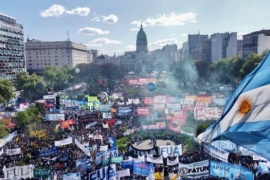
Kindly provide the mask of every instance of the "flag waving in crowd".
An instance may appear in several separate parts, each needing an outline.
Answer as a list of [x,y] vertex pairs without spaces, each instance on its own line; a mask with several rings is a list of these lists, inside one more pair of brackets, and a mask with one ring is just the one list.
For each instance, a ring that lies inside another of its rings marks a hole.
[[109,143],[111,147],[112,148],[117,146],[116,142],[116,138],[112,136],[110,136],[109,139]]
[[219,139],[223,137],[239,145],[247,148],[269,159],[270,159],[270,150],[269,146],[270,138],[270,115],[269,111],[270,107],[270,97],[269,93],[270,85],[270,54],[268,54],[262,61],[251,73],[246,76],[238,86],[231,96],[227,103],[225,107],[222,115],[219,121],[215,124],[210,127],[204,132],[200,134],[196,139],[200,142],[209,143],[212,141]]

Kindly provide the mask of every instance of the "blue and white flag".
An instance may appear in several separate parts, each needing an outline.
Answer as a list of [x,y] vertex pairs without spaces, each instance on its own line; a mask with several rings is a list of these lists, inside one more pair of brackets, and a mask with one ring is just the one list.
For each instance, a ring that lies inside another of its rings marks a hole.
[[270,90],[270,53],[269,53],[256,68],[249,74],[245,77],[232,94],[225,107],[222,115],[219,121],[207,129],[197,137],[198,142],[209,143],[222,137],[223,137],[258,154],[270,160],[270,145],[269,147],[270,139]]
[[63,180],[81,180],[81,176],[80,172],[75,172],[77,173],[73,173],[63,174]]
[[147,177],[148,176],[149,176],[153,168],[154,168],[153,163],[136,162],[135,162],[134,160],[133,165],[133,174],[134,174]]
[[116,138],[112,136],[110,136],[109,139],[109,141],[111,148],[116,147],[117,147]]
[[209,170],[210,168],[210,175],[215,176],[222,178],[225,178],[229,180],[243,179],[246,180],[254,180],[252,171],[238,164],[232,164],[224,162],[220,162],[211,160],[210,163]]

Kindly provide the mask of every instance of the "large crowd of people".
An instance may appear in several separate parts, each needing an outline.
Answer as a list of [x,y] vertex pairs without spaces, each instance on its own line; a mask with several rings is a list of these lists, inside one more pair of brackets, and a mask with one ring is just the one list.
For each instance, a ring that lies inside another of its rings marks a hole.
[[[0,178],[4,178],[4,173],[3,169],[28,164],[32,164],[38,169],[50,169],[51,174],[49,179],[62,179],[63,174],[79,172],[77,167],[76,169],[76,160],[81,159],[89,159],[90,166],[86,171],[82,171],[81,179],[88,179],[88,174],[102,168],[102,164],[96,164],[95,154],[100,151],[101,146],[106,146],[110,147],[109,137],[112,136],[117,139],[125,136],[124,133],[127,129],[140,128],[138,124],[134,124],[134,117],[135,113],[131,115],[117,118],[122,122],[117,124],[115,123],[108,128],[104,128],[105,120],[102,116],[102,113],[96,110],[66,110],[65,113],[67,119],[74,118],[76,113],[76,115],[95,112],[99,114],[98,119],[96,124],[90,127],[86,128],[86,124],[82,124],[76,123],[71,125],[67,128],[63,129],[57,126],[58,122],[44,122],[42,125],[42,129],[44,129],[48,135],[55,134],[55,128],[58,127],[58,137],[48,138],[41,140],[39,137],[31,136],[29,132],[25,130],[19,129],[16,137],[2,147],[3,149],[3,153],[0,157]],[[266,179],[270,177],[267,173],[263,174],[257,174],[258,161],[253,161],[251,157],[247,156],[237,156],[233,153],[231,153],[227,162],[240,164],[244,167],[252,171],[257,179]],[[58,147],[58,152],[44,157],[40,157],[39,153],[47,149],[53,148],[55,145],[55,140],[61,140],[70,137],[79,140],[81,144],[90,149],[91,156],[87,155],[74,143]],[[179,159],[179,163],[188,164],[209,159],[218,160],[205,153],[202,148],[198,148],[191,151],[187,151],[178,157]],[[155,164],[154,169],[155,172],[164,172],[178,174],[178,164],[171,166],[165,166],[161,164]],[[138,156],[129,152],[127,148],[126,150],[119,150],[118,156],[123,156],[124,160],[129,159],[131,155],[133,158],[138,158]],[[8,149],[15,149],[17,148],[21,148],[21,154],[9,155],[6,153]],[[146,179],[142,176],[134,175],[127,177],[122,177],[119,179]],[[130,143],[135,143],[136,141],[140,141],[140,136],[129,138]],[[209,175],[198,178],[197,179],[221,179],[223,178],[213,177]],[[173,139],[176,144],[184,144],[180,139]],[[122,170],[120,163],[116,164],[117,170]],[[94,139],[98,134],[103,139]],[[186,177],[180,177],[177,179],[190,179]],[[114,113],[112,113],[112,118],[116,118]],[[167,157],[172,160],[177,157]],[[168,130],[154,130],[157,131],[170,131]],[[137,105],[132,104],[133,105],[135,110]]]

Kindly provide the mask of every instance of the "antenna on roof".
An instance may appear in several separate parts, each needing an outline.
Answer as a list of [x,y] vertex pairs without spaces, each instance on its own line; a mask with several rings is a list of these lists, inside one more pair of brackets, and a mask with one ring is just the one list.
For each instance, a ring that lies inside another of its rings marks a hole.
[[69,42],[69,32],[67,30],[67,38]]

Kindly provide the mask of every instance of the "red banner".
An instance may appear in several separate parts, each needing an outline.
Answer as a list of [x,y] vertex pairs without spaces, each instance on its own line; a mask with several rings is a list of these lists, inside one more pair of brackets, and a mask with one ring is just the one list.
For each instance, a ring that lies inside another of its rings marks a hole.
[[213,107],[205,108],[201,107],[199,108],[195,108],[194,111],[194,118],[197,120],[217,120],[221,117],[222,111],[222,109],[217,107]]
[[183,104],[182,106],[182,110],[187,111],[193,111],[194,109],[194,105],[192,104]]
[[145,97],[143,102],[145,103],[143,104],[150,104],[150,105],[154,104],[154,99],[149,97]]
[[116,123],[116,119],[111,119],[109,120],[105,120],[105,123],[109,125],[112,125]]
[[146,116],[150,114],[150,112],[149,108],[145,107],[138,107],[137,110],[137,115],[140,116]]
[[177,111],[179,112],[175,112],[173,117],[170,119],[174,121],[174,122],[179,121],[177,122],[181,125],[186,125],[187,117],[187,113],[184,111]]
[[181,125],[178,120],[173,120],[172,118],[169,125],[169,129],[175,132],[181,133]]
[[166,104],[167,102],[167,98],[170,96],[166,95],[157,95],[159,96],[155,96],[154,99],[154,104]]

